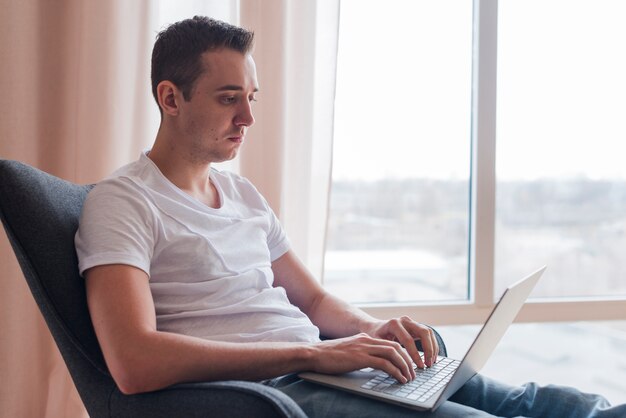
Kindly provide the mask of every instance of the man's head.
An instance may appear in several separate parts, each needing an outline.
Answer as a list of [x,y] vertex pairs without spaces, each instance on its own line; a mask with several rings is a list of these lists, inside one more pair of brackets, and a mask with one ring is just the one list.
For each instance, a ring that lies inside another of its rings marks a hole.
[[229,160],[235,157],[244,141],[248,128],[254,124],[252,105],[256,100],[259,89],[255,64],[250,52],[253,37],[252,33],[237,27],[205,17],[195,17],[172,25],[159,34],[153,53],[153,67],[152,81],[154,93],[162,118],[154,149],[165,149],[189,162],[204,164]]
[[202,54],[209,51],[213,51],[225,48],[240,52],[245,55],[249,53],[253,46],[253,33],[242,28],[204,16],[195,16],[195,17],[172,24],[158,34],[153,50],[151,70],[152,88],[153,95],[158,105],[157,88],[158,84],[165,80],[169,80],[181,90],[185,99],[190,101],[195,83],[204,70],[202,59]]

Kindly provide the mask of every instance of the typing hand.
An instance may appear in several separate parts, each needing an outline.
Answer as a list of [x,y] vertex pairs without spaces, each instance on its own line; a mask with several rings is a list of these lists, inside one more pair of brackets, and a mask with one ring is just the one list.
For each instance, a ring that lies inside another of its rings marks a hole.
[[313,346],[312,363],[310,369],[321,373],[338,374],[370,367],[381,370],[393,377],[399,382],[406,383],[415,378],[415,372],[412,366],[412,360],[407,351],[397,342],[373,337],[363,333],[350,337],[324,341]]
[[[406,350],[411,358],[418,368],[431,367],[436,361],[439,347],[433,331],[430,327],[416,322],[407,316],[399,318],[393,319],[386,321],[379,321],[373,324],[371,329],[366,332],[373,337],[399,342]],[[424,351],[424,357],[420,356],[420,353],[416,347],[415,340],[420,340]]]

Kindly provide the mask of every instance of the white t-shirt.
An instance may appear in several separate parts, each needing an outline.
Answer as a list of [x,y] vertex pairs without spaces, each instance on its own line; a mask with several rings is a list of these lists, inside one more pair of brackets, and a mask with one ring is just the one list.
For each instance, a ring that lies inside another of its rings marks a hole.
[[273,287],[272,262],[287,252],[289,243],[277,218],[264,199],[250,182],[237,175],[212,169],[209,177],[217,189],[221,204],[218,209],[210,208],[179,189],[165,177],[146,155],[142,154],[139,160],[123,167],[97,185],[87,196],[75,240],[81,274],[91,267],[109,264],[127,264],[147,272],[156,311],[157,329],[213,340],[243,342],[266,341],[286,341],[309,342],[319,341],[319,331],[299,309],[290,303],[283,287]]

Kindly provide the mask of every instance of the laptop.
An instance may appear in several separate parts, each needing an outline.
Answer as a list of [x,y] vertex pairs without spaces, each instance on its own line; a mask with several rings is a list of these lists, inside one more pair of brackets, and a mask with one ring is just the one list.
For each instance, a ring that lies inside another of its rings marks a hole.
[[352,392],[361,395],[417,410],[435,410],[459,389],[483,367],[508,328],[513,322],[534,287],[545,270],[545,266],[507,288],[494,308],[464,357],[461,361],[445,357],[439,356],[437,362],[430,368],[416,370],[416,380],[402,385],[392,377],[381,371],[368,368],[340,375],[331,375],[312,372],[306,372],[298,374],[304,380]]

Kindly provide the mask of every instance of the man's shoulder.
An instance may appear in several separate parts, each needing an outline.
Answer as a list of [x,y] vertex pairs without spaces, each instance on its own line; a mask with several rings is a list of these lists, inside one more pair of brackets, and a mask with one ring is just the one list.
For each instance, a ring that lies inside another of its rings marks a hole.
[[97,183],[88,195],[88,199],[93,199],[97,197],[102,198],[114,198],[118,197],[125,198],[129,196],[139,195],[143,194],[143,190],[146,186],[140,178],[129,176],[118,176],[114,177],[109,177]]
[[122,167],[106,178],[97,183],[87,196],[86,205],[96,212],[107,211],[117,207],[137,206],[146,208],[149,204],[149,186],[146,181],[145,171],[139,163],[135,162]]
[[96,194],[106,194],[110,193],[117,194],[135,193],[148,187],[147,184],[150,174],[150,168],[143,159],[141,159],[125,165],[115,171],[110,175],[96,184],[92,192]]

